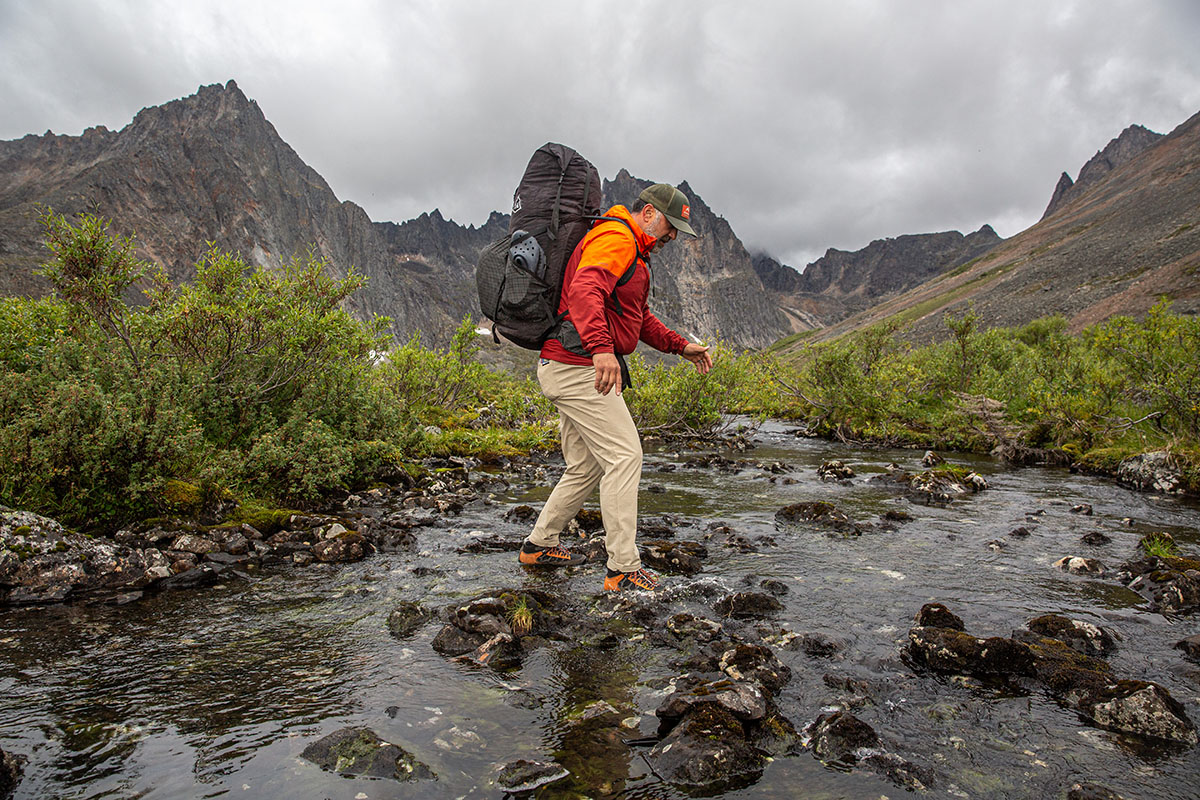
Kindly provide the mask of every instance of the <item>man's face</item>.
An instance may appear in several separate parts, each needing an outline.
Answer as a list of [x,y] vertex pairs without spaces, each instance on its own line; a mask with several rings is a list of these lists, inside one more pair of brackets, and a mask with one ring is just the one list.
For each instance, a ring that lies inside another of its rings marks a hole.
[[657,240],[653,250],[658,250],[667,243],[674,240],[678,232],[677,230],[662,213],[652,206],[648,205],[645,207],[651,209],[653,216],[644,229],[647,234],[654,236]]

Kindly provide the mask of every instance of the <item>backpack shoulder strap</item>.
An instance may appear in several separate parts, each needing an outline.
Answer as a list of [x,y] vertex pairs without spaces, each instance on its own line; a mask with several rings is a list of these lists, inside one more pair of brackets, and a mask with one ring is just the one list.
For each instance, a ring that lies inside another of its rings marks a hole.
[[650,264],[650,256],[648,252],[643,252],[638,244],[636,233],[628,222],[622,218],[602,215],[590,216],[585,217],[595,223],[601,221],[610,221],[619,222],[627,228],[633,238],[635,249],[634,255],[625,271],[619,278],[611,295],[618,315],[623,316],[623,310],[617,294],[617,289],[627,283],[634,276],[639,258],[645,262],[648,269]]

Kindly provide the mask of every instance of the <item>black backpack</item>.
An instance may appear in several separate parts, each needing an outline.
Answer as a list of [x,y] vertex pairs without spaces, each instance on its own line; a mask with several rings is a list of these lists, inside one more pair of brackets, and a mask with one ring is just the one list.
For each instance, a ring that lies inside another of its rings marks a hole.
[[[481,312],[492,321],[493,340],[499,341],[498,334],[523,348],[539,350],[546,341],[557,336],[564,317],[557,313],[566,263],[594,221],[614,218],[600,217],[601,185],[597,169],[578,152],[558,143],[546,143],[534,153],[514,194],[509,233],[483,249],[475,271]],[[631,279],[637,259],[618,280],[618,287]]]

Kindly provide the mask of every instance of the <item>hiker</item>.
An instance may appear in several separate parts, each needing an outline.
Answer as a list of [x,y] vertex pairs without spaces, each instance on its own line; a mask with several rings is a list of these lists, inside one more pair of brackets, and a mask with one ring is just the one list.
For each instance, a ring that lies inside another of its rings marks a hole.
[[642,450],[638,432],[621,393],[630,383],[623,356],[632,353],[640,340],[663,352],[677,354],[691,361],[700,373],[707,374],[713,364],[708,345],[693,344],[658,320],[647,308],[650,279],[648,254],[675,239],[679,232],[697,236],[689,223],[689,199],[669,184],[656,184],[644,190],[631,208],[615,205],[603,215],[617,219],[600,221],[581,239],[566,266],[558,311],[567,315],[558,337],[546,341],[540,352],[538,379],[544,393],[560,412],[561,448],[567,467],[545,504],[518,557],[522,565],[569,566],[586,562],[586,557],[571,553],[559,543],[560,534],[598,484],[608,558],[605,591],[633,589],[652,591],[658,587],[658,577],[642,567],[636,543],[638,486],[642,467]]

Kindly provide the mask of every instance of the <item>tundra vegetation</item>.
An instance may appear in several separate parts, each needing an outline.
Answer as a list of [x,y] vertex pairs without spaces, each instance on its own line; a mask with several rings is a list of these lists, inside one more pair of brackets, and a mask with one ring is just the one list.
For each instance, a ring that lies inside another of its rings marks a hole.
[[[389,342],[386,320],[359,321],[342,306],[366,279],[354,271],[338,279],[311,252],[273,271],[248,265],[236,256],[210,249],[196,264],[194,281],[172,286],[156,268],[135,259],[133,239],[111,235],[107,221],[86,214],[74,222],[47,210],[42,219],[51,258],[42,271],[55,290],[49,298],[0,298],[0,504],[53,516],[75,528],[108,530],[130,521],[238,500],[246,509],[315,502],[335,492],[402,478],[425,456],[508,457],[556,447],[555,413],[530,377],[490,370],[480,363],[475,323],[467,317],[447,343]],[[1125,456],[1165,449],[1181,462],[1190,490],[1200,489],[1200,320],[1175,314],[1162,302],[1141,321],[1121,316],[1072,335],[1064,319],[1052,316],[1015,329],[984,329],[974,310],[945,317],[947,340],[926,346],[910,344],[899,320],[789,354],[733,352],[717,344],[714,370],[702,378],[687,361],[654,363],[633,355],[630,407],[644,435],[711,440],[729,431],[732,416],[792,419],[818,435],[886,445],[979,451],[1003,448],[1050,454],[1098,471],[1111,473]]]

